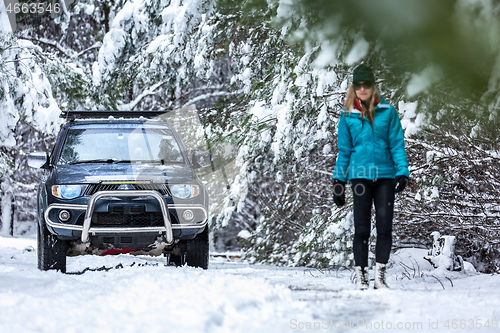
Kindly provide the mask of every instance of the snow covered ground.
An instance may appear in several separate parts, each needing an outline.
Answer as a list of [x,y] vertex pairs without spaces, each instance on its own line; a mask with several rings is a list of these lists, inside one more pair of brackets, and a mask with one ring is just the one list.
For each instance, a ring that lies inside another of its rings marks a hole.
[[421,257],[427,254],[426,250],[408,249],[393,256],[388,281],[393,290],[355,291],[351,271],[342,271],[251,265],[222,257],[213,257],[208,270],[185,267],[164,267],[163,258],[137,257],[126,255],[101,257],[85,256],[68,258],[68,275],[52,271],[42,272],[36,268],[36,240],[28,238],[0,238],[0,332],[252,332],[371,331],[383,330],[420,332],[453,331],[460,332],[479,331],[484,332],[497,331],[500,320],[500,276],[435,270]]

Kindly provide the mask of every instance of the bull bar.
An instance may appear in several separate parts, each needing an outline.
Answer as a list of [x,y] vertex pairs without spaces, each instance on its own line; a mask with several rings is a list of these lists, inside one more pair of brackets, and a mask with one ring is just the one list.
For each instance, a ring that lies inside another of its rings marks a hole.
[[[165,233],[167,243],[173,243],[173,229],[188,228],[198,228],[202,227],[206,224],[208,215],[205,207],[198,205],[173,205],[172,208],[180,208],[201,209],[205,216],[204,223],[179,225],[172,225],[169,214],[167,205],[164,197],[155,191],[143,190],[129,190],[125,191],[101,191],[92,195],[86,205],[66,204],[55,203],[50,205],[45,212],[45,220],[47,224],[53,228],[81,231],[81,241],[85,243],[89,241],[89,234],[94,235],[100,233],[126,233],[149,232],[156,232],[160,234]],[[91,227],[91,221],[96,202],[103,197],[154,197],[159,202],[164,222],[164,226],[150,227]],[[77,225],[66,224],[52,221],[49,216],[49,212],[53,209],[61,209],[82,210],[86,211],[83,226]]]

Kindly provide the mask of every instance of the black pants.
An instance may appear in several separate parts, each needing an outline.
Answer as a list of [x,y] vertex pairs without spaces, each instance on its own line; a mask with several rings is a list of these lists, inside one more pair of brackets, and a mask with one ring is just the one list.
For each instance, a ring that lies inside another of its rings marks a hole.
[[364,267],[368,266],[368,243],[371,231],[371,217],[372,201],[375,205],[377,237],[376,246],[376,262],[387,264],[392,246],[392,227],[394,196],[394,179],[379,179],[375,181],[362,179],[351,179],[354,202],[354,218],[355,232],[353,244],[353,249],[356,266]]

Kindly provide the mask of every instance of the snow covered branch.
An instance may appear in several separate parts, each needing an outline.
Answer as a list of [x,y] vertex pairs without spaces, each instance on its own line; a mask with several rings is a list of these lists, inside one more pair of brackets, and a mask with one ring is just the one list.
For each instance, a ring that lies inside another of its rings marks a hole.
[[121,104],[120,108],[122,109],[120,110],[132,110],[147,96],[154,95],[158,93],[158,89],[166,82],[162,81],[155,84],[149,88],[145,90],[135,98],[132,102],[125,104]]
[[73,55],[72,58],[77,58],[90,51],[94,49],[100,48],[102,45],[102,43],[100,42],[96,42],[95,44],[88,48],[81,51],[76,54]]
[[229,96],[233,96],[237,95],[241,93],[240,91],[231,92],[221,91],[217,91],[215,92],[209,93],[197,96],[188,101],[188,102],[184,103],[182,107],[186,107],[190,105],[195,104],[198,102],[208,100],[217,99],[223,97]]
[[23,37],[19,39],[24,39],[32,41],[34,41],[48,45],[56,49],[67,57],[72,58],[76,56],[76,54],[73,50],[66,48],[65,48],[58,42],[50,40],[47,39],[42,37],[38,38],[37,38],[26,36]]

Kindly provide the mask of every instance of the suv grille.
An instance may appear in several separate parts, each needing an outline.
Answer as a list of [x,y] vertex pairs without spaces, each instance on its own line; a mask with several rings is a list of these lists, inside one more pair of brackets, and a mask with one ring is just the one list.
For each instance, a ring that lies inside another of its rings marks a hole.
[[[103,227],[110,227],[123,226],[121,227],[134,226],[144,227],[153,226],[164,226],[163,217],[162,213],[156,212],[139,214],[132,214],[132,215],[102,212],[98,213],[94,213],[91,221],[91,225],[95,225]],[[172,224],[179,224],[178,217],[174,214],[170,213],[170,220]],[[85,214],[81,214],[76,223],[76,225],[83,226]]]
[[125,185],[131,186],[133,190],[153,190],[157,191],[161,194],[171,196],[171,194],[166,184],[164,183],[136,183],[130,182],[132,183],[116,184],[90,184],[85,191],[84,195],[89,195],[89,196],[101,191],[113,191],[120,190],[120,186]]
[[120,226],[135,227],[139,227],[164,226],[163,215],[159,212],[152,212],[140,214],[123,214],[115,213],[99,212],[92,215],[91,225],[96,226],[107,227]]

